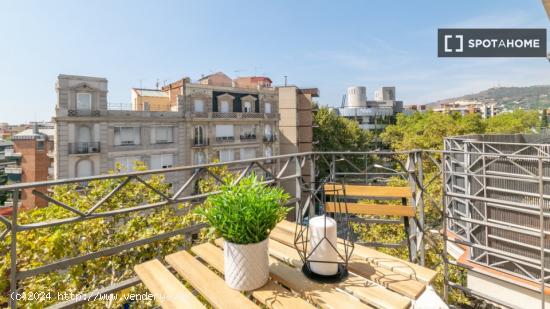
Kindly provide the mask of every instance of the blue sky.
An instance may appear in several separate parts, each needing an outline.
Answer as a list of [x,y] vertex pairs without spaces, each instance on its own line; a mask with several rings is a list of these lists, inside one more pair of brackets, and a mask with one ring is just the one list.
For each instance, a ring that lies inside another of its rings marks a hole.
[[239,75],[268,75],[278,84],[282,84],[286,74],[290,84],[306,87],[317,87],[321,90],[320,104],[337,106],[347,86],[364,84],[371,99],[376,88],[385,85],[396,85],[398,98],[407,104],[427,102],[477,91],[494,86],[550,84],[550,63],[544,59],[497,59],[437,58],[437,27],[548,27],[549,22],[539,0],[472,0],[450,1],[431,0],[399,1],[280,1],[120,1],[2,1],[0,5],[0,122],[16,123],[37,120],[47,120],[53,115],[56,98],[54,83],[59,73],[98,76],[109,78],[109,100],[113,102],[130,102],[130,87],[153,87],[156,79],[172,81],[187,75],[193,79],[215,71],[223,71],[233,77]]

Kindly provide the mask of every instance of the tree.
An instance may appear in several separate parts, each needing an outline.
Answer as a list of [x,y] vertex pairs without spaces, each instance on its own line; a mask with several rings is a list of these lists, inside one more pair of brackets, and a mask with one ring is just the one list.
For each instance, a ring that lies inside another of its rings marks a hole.
[[535,129],[540,128],[541,122],[537,111],[527,111],[519,109],[509,113],[502,113],[490,118],[485,121],[486,125],[485,133],[513,134],[516,133],[528,133]]
[[547,110],[545,107],[542,111],[541,122],[541,128],[547,128],[548,126],[548,119]]
[[[54,227],[22,232],[17,233],[18,269],[35,268],[52,262],[119,245],[188,226],[193,223],[191,215],[187,215],[185,209],[188,205],[181,204],[147,211],[88,220]],[[112,256],[98,258],[70,267],[65,271],[56,271],[22,280],[20,286],[25,292],[44,292],[50,291],[56,294],[49,300],[36,301],[24,300],[19,302],[19,306],[45,307],[58,301],[56,292],[85,293],[134,276],[133,266],[158,256],[163,256],[183,247],[188,243],[182,234],[168,239],[137,247]],[[85,187],[75,184],[55,187],[52,197],[85,212],[124,180],[119,178],[89,182]],[[132,180],[97,210],[106,211],[162,201],[161,197],[141,183]],[[19,221],[23,224],[61,219],[75,216],[74,214],[51,203],[48,207],[20,212]],[[0,258],[0,307],[6,306],[8,300],[10,256],[8,252],[3,252]],[[151,176],[145,181],[159,192],[168,193],[170,184],[164,182],[164,176]],[[86,307],[99,308],[120,307],[125,301],[122,296],[114,300],[92,302]],[[136,285],[125,292],[145,292],[143,285]],[[9,248],[10,238],[6,237],[0,244],[4,248]],[[135,170],[146,170],[144,163],[136,162]]]

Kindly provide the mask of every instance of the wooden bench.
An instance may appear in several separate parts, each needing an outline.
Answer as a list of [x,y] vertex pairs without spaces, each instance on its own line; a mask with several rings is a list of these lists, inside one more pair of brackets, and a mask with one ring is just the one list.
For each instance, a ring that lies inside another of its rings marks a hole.
[[[413,197],[413,193],[409,187],[385,186],[377,186],[350,184],[330,183],[324,184],[324,193],[327,198],[325,205],[325,211],[329,213],[342,212],[344,205],[342,199],[346,200],[345,205],[349,214],[380,216],[396,216],[401,217],[407,239],[407,243],[409,251],[409,258],[411,258],[411,246],[409,218],[416,219],[416,212],[414,207],[407,205],[409,199]],[[351,199],[391,200],[401,200],[401,205],[391,204],[382,204],[353,202],[347,201]],[[370,243],[365,244],[377,247],[394,247],[400,244]],[[387,220],[386,223],[397,223],[402,222],[399,220]]]

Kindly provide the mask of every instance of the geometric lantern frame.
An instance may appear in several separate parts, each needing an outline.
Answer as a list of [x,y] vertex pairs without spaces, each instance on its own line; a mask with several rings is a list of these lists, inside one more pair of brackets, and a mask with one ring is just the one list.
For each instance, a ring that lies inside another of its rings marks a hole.
[[[337,183],[332,182],[322,185],[321,196],[320,200],[313,191],[310,201],[315,204],[316,200],[320,201],[323,207],[319,215],[324,216],[324,222],[322,239],[313,248],[310,242],[311,234],[309,223],[312,218],[304,218],[304,215],[308,213],[304,208],[310,205],[302,205],[297,213],[298,217],[296,221],[296,225],[294,241],[294,246],[298,253],[303,263],[302,272],[309,278],[315,281],[326,283],[334,282],[338,282],[344,279],[348,276],[348,265],[354,249],[354,244],[352,240],[353,234],[346,200],[345,187],[344,183]],[[328,276],[315,273],[312,269],[311,263],[317,263],[338,264],[336,274]],[[328,248],[336,253],[336,261],[317,260],[314,258],[315,253],[323,242],[329,245]],[[333,218],[336,222],[336,232],[337,236],[335,245],[327,238],[327,218]],[[327,213],[326,208],[327,202],[333,203],[333,212]],[[331,192],[327,195],[332,197],[332,201],[327,201],[326,190]]]

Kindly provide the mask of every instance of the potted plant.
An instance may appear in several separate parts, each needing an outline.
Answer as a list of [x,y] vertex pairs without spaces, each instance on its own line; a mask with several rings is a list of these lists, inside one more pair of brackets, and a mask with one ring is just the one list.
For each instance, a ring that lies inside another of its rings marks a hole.
[[209,196],[204,206],[197,209],[197,213],[206,219],[214,230],[215,234],[224,238],[224,265],[225,281],[231,288],[242,291],[254,290],[262,286],[267,282],[269,274],[268,255],[268,241],[270,233],[277,223],[284,219],[288,211],[284,205],[288,199],[288,195],[280,188],[267,186],[259,181],[256,176],[253,174],[242,179],[237,185],[228,184],[221,186],[221,193]]

